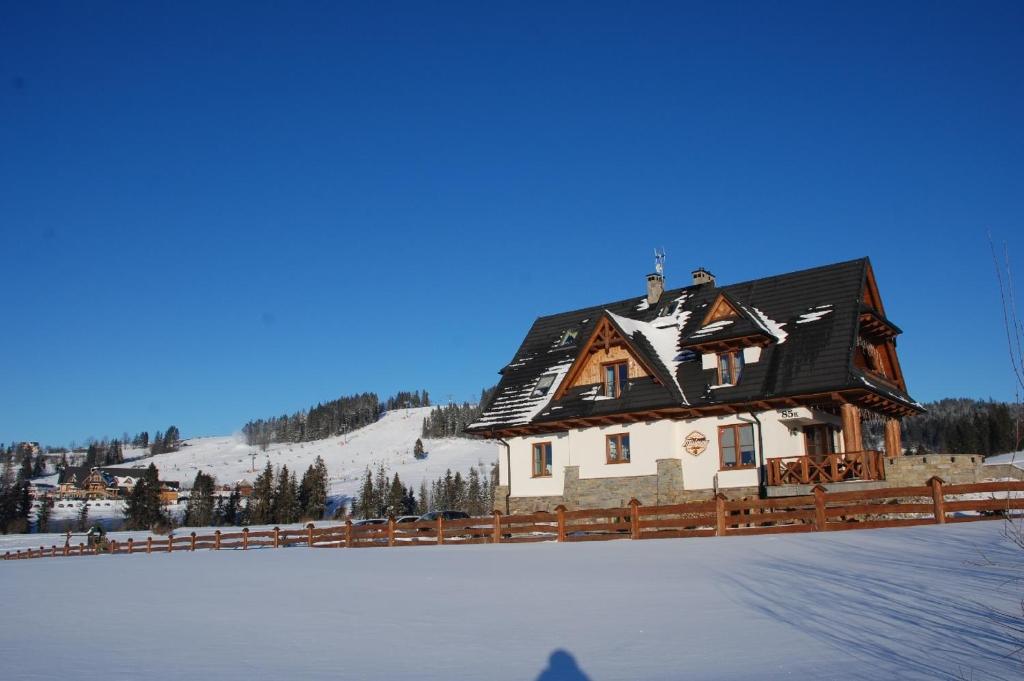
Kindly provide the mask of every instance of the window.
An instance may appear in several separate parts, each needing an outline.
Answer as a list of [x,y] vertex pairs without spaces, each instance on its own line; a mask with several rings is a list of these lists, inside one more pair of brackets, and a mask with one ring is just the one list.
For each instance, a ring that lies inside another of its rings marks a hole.
[[736,350],[718,354],[718,385],[735,385],[739,380],[744,367],[743,350]]
[[621,393],[628,380],[628,362],[622,361],[602,365],[603,373],[603,385],[604,395],[617,398],[621,396]]
[[753,428],[752,424],[735,424],[737,425],[722,426],[718,429],[720,453],[720,468],[724,470],[733,469],[752,468],[756,466]]
[[552,446],[551,442],[542,442],[533,444],[533,477],[547,477],[552,475]]
[[579,331],[578,329],[572,328],[564,331],[556,347],[566,347],[575,345]]
[[610,464],[623,463],[628,463],[630,460],[630,445],[628,432],[606,436],[606,462]]
[[555,379],[555,374],[547,374],[540,377],[530,397],[539,397],[547,394]]

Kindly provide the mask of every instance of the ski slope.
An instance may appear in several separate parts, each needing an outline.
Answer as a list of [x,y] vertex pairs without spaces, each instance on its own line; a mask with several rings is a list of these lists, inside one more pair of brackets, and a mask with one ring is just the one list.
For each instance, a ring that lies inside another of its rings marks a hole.
[[[198,471],[213,475],[218,483],[232,485],[244,479],[253,482],[269,460],[274,469],[284,465],[301,476],[317,456],[322,456],[327,466],[330,480],[329,491],[334,505],[355,495],[367,465],[372,469],[383,462],[392,475],[397,472],[403,483],[417,489],[422,480],[432,481],[450,469],[466,474],[471,467],[485,466],[488,471],[497,460],[499,445],[493,441],[454,438],[422,440],[428,457],[419,461],[412,454],[415,441],[420,437],[423,419],[429,414],[431,407],[391,410],[375,423],[345,435],[311,442],[271,444],[265,453],[256,446],[247,445],[241,435],[185,439],[178,451],[146,457],[143,450],[125,450],[125,457],[144,456],[127,462],[124,467],[145,467],[154,462],[162,480],[178,480],[183,488],[190,488]],[[109,502],[117,506],[90,505],[90,515],[101,517],[108,512],[120,514],[120,503]],[[56,508],[54,516],[73,515],[77,510]],[[39,480],[56,484],[56,475]]]
[[848,532],[564,544],[516,544],[351,550],[295,548],[29,560],[0,562],[0,679],[299,679],[552,681],[720,680],[945,681],[1020,679],[1023,673],[1020,569],[1024,552],[1007,538],[1003,521]]

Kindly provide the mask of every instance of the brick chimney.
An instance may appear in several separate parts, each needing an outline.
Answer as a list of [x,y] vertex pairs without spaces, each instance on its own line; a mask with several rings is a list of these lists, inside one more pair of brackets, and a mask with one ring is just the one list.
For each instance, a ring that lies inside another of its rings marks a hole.
[[649,305],[655,305],[660,299],[664,291],[664,278],[663,274],[655,272],[647,275],[647,301]]
[[693,285],[711,284],[713,287],[715,283],[715,278],[713,274],[702,267],[700,267],[692,272],[693,280]]

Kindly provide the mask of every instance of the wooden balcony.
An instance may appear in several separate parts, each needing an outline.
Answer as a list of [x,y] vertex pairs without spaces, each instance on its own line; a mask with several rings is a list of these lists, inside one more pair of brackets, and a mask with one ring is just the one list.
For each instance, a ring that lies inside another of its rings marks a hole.
[[807,485],[833,483],[849,481],[873,481],[885,479],[884,457],[881,452],[870,450],[825,455],[770,458],[766,460],[768,486],[791,485]]

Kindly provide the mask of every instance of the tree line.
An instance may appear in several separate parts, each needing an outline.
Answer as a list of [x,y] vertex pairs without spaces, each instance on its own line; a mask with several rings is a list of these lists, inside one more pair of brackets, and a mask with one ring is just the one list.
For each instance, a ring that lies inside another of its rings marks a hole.
[[423,421],[421,436],[427,438],[463,437],[465,429],[478,418],[483,408],[489,403],[495,392],[496,386],[482,390],[479,401],[475,403],[465,402],[461,404],[452,403],[435,407]]
[[379,464],[375,470],[366,468],[358,495],[351,500],[350,513],[357,518],[385,518],[390,516],[417,515],[439,510],[455,510],[464,511],[474,516],[485,515],[493,508],[497,476],[496,465],[489,472],[483,466],[471,468],[466,476],[450,470],[432,482],[421,481],[418,493],[402,482],[397,472],[392,475],[384,464]]
[[[962,453],[981,454],[986,456],[1020,450],[1023,445],[1022,410],[1020,406],[1003,402],[962,398],[948,398],[921,405],[926,409],[925,413],[904,418],[901,423],[902,444],[906,451],[913,454],[940,453]],[[870,420],[862,424],[866,445],[880,450],[884,439],[884,421]]]

